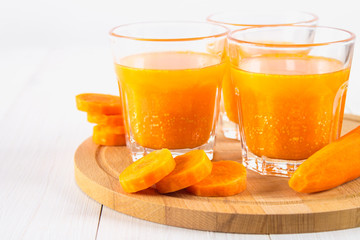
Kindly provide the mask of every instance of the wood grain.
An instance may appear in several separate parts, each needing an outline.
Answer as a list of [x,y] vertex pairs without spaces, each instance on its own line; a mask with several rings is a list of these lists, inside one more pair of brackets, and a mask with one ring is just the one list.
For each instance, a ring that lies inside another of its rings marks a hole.
[[[93,199],[111,208],[123,213],[142,219],[167,225],[194,229],[224,232],[247,233],[296,233],[324,231],[350,228],[360,226],[360,178],[331,190],[314,194],[306,194],[296,193],[287,186],[287,178],[262,176],[248,170],[248,185],[246,191],[235,196],[223,198],[213,198],[197,197],[182,191],[165,195],[159,195],[155,189],[150,188],[135,194],[128,194],[123,191],[118,181],[118,174],[131,163],[131,157],[126,147],[107,147],[95,145],[90,137],[78,147],[75,156],[75,176],[78,186]],[[240,160],[240,144],[235,141],[226,139],[217,135],[216,146],[214,160],[227,159]],[[343,129],[344,133],[359,125],[360,118],[355,116],[346,116]]]
[[[63,77],[69,74],[66,66],[75,66],[79,61],[74,56],[74,51],[60,51],[50,50],[45,46],[32,49],[18,49],[10,48],[2,53],[0,57],[14,63],[6,66],[7,70],[0,73],[5,88],[0,89],[0,93],[10,91],[0,98],[0,109],[0,157],[1,161],[0,172],[0,239],[12,240],[19,239],[94,239],[96,235],[101,205],[89,198],[79,191],[74,179],[72,158],[77,145],[92,131],[85,126],[86,116],[75,109],[73,88],[79,84],[79,89],[84,86],[75,79]],[[55,82],[60,82],[69,89],[58,88],[54,91]],[[88,52],[87,59],[94,55],[88,49],[84,49],[84,53]],[[12,52],[17,54],[10,58]]]

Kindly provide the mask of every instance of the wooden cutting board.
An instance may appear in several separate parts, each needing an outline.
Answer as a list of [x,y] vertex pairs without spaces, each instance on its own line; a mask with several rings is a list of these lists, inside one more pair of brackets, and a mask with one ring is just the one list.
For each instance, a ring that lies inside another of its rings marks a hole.
[[[304,194],[298,193],[289,188],[287,184],[288,178],[263,176],[248,170],[247,190],[235,196],[229,197],[200,197],[194,196],[184,191],[164,195],[158,194],[156,190],[152,188],[133,194],[128,194],[123,191],[118,181],[119,173],[132,162],[130,155],[126,147],[108,147],[95,145],[90,138],[80,145],[75,154],[75,178],[78,185],[87,195],[102,204],[122,213],[146,220],[163,224],[187,228],[222,232],[267,234],[272,233],[294,233],[313,232],[351,228],[360,226],[360,178],[354,180],[332,190],[314,194]],[[236,160],[241,161],[240,145],[238,141],[226,139],[218,133],[216,140],[214,160]],[[360,116],[347,115],[344,120],[343,133],[346,133],[360,124]]]

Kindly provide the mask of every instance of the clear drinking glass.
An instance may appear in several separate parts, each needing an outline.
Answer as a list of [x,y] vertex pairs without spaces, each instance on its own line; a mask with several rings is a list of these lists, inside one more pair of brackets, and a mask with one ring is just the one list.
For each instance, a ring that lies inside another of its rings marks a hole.
[[[303,26],[294,26],[285,26],[259,27],[236,30],[230,33],[228,40],[230,64],[230,73],[235,89],[242,146],[243,163],[249,168],[264,175],[290,176],[302,162],[315,152],[339,137],[341,131],[346,95],[354,45],[354,34],[345,30],[327,27]],[[311,40],[309,44],[309,35]]]
[[137,23],[119,26],[111,30],[110,37],[116,72],[123,104],[124,116],[127,133],[127,146],[131,151],[133,160],[137,160],[153,150],[167,148],[176,156],[192,149],[203,149],[212,160],[216,125],[218,117],[221,85],[225,67],[225,48],[228,29],[219,25],[203,22],[148,22],[146,23]]
[[[208,22],[220,24],[232,30],[254,27],[280,25],[300,25],[315,26],[317,23],[318,17],[312,13],[286,11],[280,12],[263,12],[259,11],[253,12],[229,11],[211,14],[207,19]],[[227,68],[222,87],[222,97],[220,107],[220,119],[219,124],[225,137],[233,139],[240,139],[238,127],[237,107],[236,105],[234,88],[229,75],[229,68]]]

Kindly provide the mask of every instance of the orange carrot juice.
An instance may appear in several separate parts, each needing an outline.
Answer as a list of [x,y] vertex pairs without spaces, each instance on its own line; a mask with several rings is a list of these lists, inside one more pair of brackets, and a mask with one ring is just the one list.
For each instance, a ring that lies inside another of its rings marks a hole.
[[224,76],[222,87],[222,94],[224,105],[224,109],[229,120],[233,122],[238,123],[238,111],[236,99],[237,99],[235,93],[233,84],[230,77],[230,67],[228,66],[227,65],[226,70]]
[[237,67],[231,67],[231,74],[238,97],[239,110],[241,118],[240,125],[243,132],[248,150],[258,156],[265,156],[271,158],[293,160],[300,160],[305,159],[330,142],[338,138],[341,130],[341,125],[349,72],[349,68],[344,68],[343,64],[338,60],[322,57],[316,57],[299,54],[272,54],[242,59]]
[[128,120],[128,129],[129,133],[137,143],[143,147],[154,149],[166,148],[175,149],[194,148],[205,144],[213,133],[218,111],[218,99],[224,69],[224,65],[218,57],[204,53],[186,52],[154,52],[129,56],[122,59],[115,65],[124,105],[125,116]]

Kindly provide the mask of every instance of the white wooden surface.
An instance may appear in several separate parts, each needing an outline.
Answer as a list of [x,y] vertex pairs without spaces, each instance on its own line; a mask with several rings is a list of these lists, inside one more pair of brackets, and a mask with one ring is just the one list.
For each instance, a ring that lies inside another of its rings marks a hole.
[[[221,1],[210,0],[194,1],[187,0],[179,1],[103,1],[101,5],[95,1],[66,0],[54,2],[39,0],[29,1],[20,0],[1,3],[0,12],[0,183],[0,239],[195,239],[247,239],[251,240],[316,239],[360,239],[360,228],[332,232],[282,235],[255,235],[229,234],[199,231],[184,229],[151,223],[124,215],[102,206],[82,193],[76,185],[73,174],[73,156],[76,148],[82,141],[91,135],[92,125],[86,122],[86,114],[76,111],[74,98],[77,93],[90,92],[118,93],[107,38],[107,32],[110,27],[123,23],[153,19],[179,19],[202,20],[209,13],[231,7],[244,8],[253,8],[263,6],[268,9],[274,9],[282,6],[299,10],[314,12],[320,16],[320,24],[346,28],[360,35],[360,19],[356,1],[313,1],[307,0],[296,3],[284,0],[270,1],[252,1],[248,3],[233,0]],[[358,40],[354,58],[350,88],[346,109],[347,113],[360,114],[360,97],[357,93],[360,89],[360,53]]]

